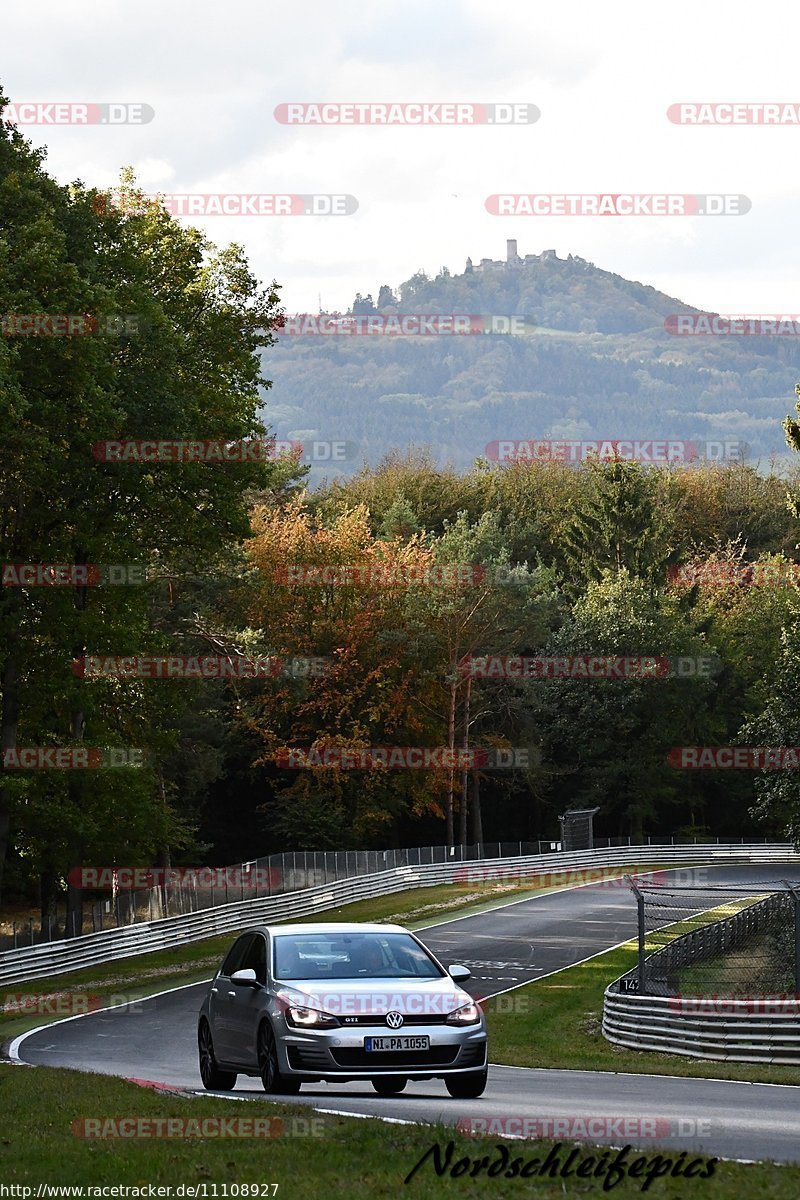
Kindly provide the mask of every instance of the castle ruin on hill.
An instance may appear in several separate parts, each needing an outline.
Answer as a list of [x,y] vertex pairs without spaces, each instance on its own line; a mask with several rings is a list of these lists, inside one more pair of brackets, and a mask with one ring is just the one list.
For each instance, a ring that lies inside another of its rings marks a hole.
[[[479,273],[489,270],[518,268],[550,260],[559,260],[555,249],[548,249],[539,254],[527,254],[523,257],[517,253],[517,239],[507,239],[507,252],[505,260],[494,260],[487,258],[482,258],[478,264],[473,264],[472,259],[468,257],[464,273]],[[567,261],[574,261],[581,262],[585,261],[576,256],[569,255]]]

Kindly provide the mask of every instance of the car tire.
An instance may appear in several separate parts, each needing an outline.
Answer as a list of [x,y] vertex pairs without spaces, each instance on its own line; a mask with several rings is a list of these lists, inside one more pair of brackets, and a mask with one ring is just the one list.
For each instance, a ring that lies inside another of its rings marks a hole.
[[206,1090],[217,1091],[229,1091],[234,1088],[237,1078],[237,1073],[221,1070],[218,1065],[214,1052],[211,1030],[207,1021],[203,1020],[198,1029],[198,1049],[200,1073],[203,1085]]
[[482,1070],[466,1072],[456,1075],[445,1077],[445,1085],[451,1097],[462,1099],[472,1099],[483,1095],[487,1082],[488,1072],[486,1068]]
[[263,1087],[268,1094],[295,1094],[300,1091],[301,1081],[295,1078],[281,1074],[277,1054],[277,1049],[273,1032],[269,1023],[265,1021],[260,1027],[258,1037],[258,1064]]
[[398,1094],[404,1090],[408,1081],[406,1078],[398,1076],[388,1076],[384,1077],[377,1077],[372,1080],[372,1086],[377,1093],[382,1096],[388,1096]]

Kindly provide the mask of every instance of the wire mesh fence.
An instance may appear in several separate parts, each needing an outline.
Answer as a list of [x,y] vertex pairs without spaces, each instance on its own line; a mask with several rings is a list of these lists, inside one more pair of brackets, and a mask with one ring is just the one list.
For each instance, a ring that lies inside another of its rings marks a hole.
[[[374,850],[289,851],[222,868],[190,867],[140,869],[117,866],[88,869],[82,887],[86,895],[82,916],[67,919],[64,899],[44,921],[30,915],[0,921],[0,950],[29,946],[171,916],[183,915],[238,901],[279,895],[345,879],[393,869],[443,863],[554,853],[567,848],[556,838],[447,846],[435,846]],[[593,839],[594,849],[642,845],[690,845],[719,843],[719,838],[676,835],[656,837],[646,835],[640,839],[623,836]],[[95,879],[102,887],[91,886]]]
[[[6,931],[0,930],[0,949],[16,948],[168,917],[188,914],[234,902],[283,894],[387,870],[441,863],[553,853],[562,849],[559,840],[496,842],[455,847],[435,846],[375,850],[287,851],[220,868],[209,867],[133,868],[118,865],[82,870],[80,884],[87,897],[81,921],[52,916],[43,923],[32,917],[8,922]],[[605,839],[606,846],[631,844],[629,838]],[[107,892],[103,898],[96,898],[99,890]]]
[[653,887],[631,883],[638,910],[638,966],[620,980],[620,990],[659,996],[690,997],[711,996],[728,998],[800,994],[800,882],[752,882],[745,886],[693,885]]

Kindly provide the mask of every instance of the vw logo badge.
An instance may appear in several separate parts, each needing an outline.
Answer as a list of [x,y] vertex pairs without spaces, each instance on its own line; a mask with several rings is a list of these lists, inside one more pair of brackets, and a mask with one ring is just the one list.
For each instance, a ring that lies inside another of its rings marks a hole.
[[386,1018],[386,1022],[389,1027],[393,1029],[398,1029],[403,1025],[404,1021],[403,1015],[395,1010],[387,1014]]

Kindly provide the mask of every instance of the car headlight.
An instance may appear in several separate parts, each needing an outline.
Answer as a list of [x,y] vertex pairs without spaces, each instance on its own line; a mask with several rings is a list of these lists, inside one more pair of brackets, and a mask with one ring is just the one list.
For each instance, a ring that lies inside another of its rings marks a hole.
[[447,1016],[445,1023],[449,1025],[462,1026],[475,1024],[480,1022],[480,1012],[477,1006],[472,1002],[455,1010]]
[[336,1017],[329,1013],[311,1008],[288,1006],[286,1010],[287,1023],[300,1028],[329,1028],[338,1027],[340,1023]]

